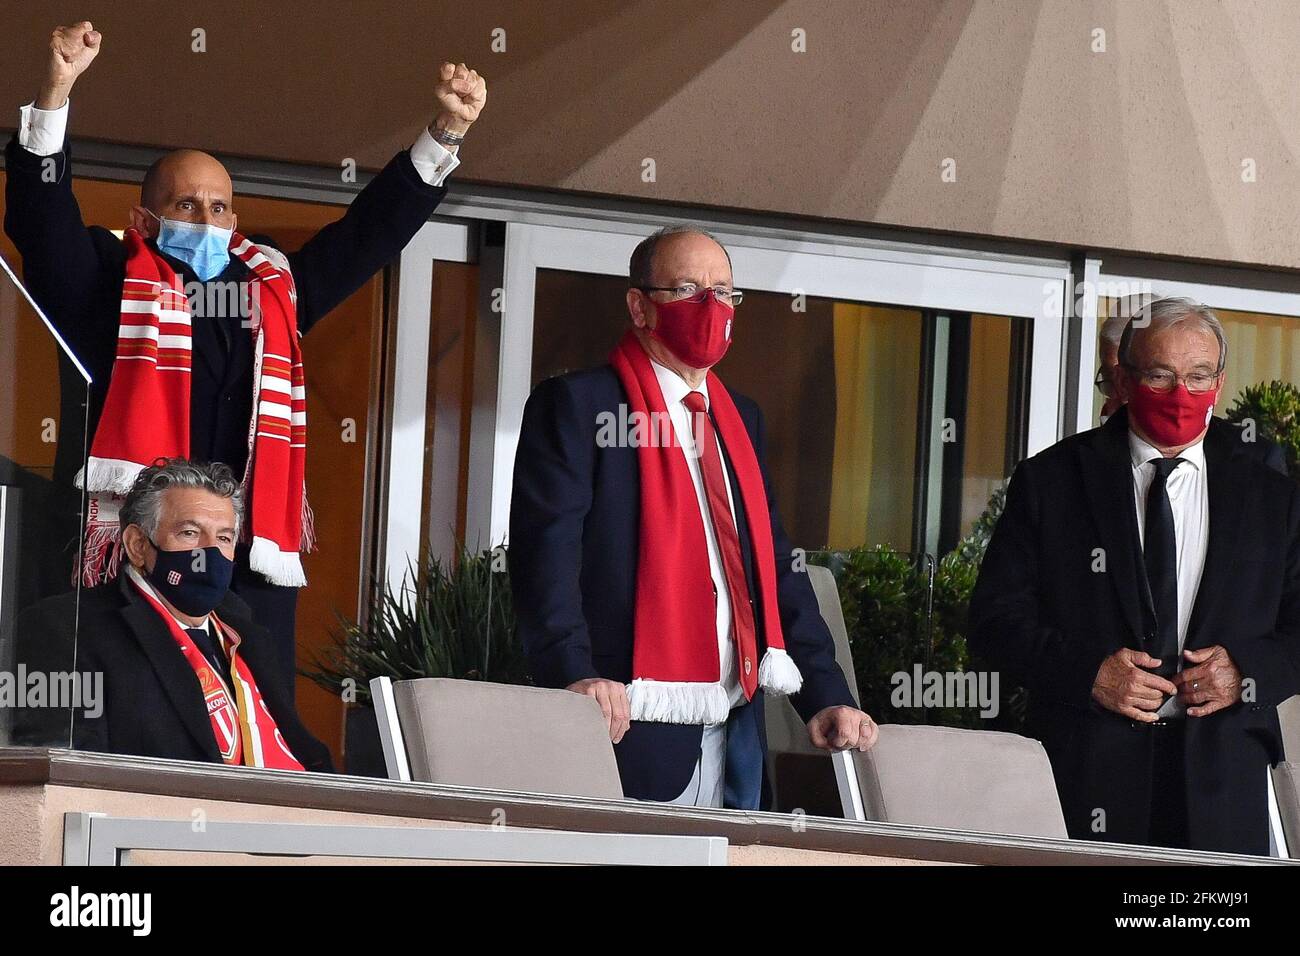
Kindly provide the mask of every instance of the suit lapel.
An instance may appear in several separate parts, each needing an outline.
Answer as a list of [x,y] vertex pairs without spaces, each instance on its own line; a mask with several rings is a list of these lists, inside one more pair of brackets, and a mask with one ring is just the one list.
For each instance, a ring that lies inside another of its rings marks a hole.
[[1080,446],[1079,452],[1088,502],[1105,556],[1107,573],[1113,584],[1132,637],[1128,645],[1139,649],[1146,629],[1143,625],[1143,594],[1145,575],[1137,560],[1140,550],[1130,457],[1127,445],[1127,416],[1122,410],[1111,417],[1099,432],[1096,442]]
[[1244,458],[1238,454],[1241,445],[1223,432],[1223,428],[1213,423],[1204,441],[1209,522],[1206,559],[1188,627],[1185,646],[1193,649],[1220,643],[1218,636],[1206,633],[1223,593],[1229,590],[1234,555],[1239,553],[1237,543],[1242,522],[1242,512],[1248,489],[1239,471]]
[[147,602],[138,595],[124,568],[118,577],[125,602],[121,613],[129,629],[148,657],[180,721],[207,757],[214,762],[221,762],[210,720],[207,715],[198,678],[181,653],[166,624]]

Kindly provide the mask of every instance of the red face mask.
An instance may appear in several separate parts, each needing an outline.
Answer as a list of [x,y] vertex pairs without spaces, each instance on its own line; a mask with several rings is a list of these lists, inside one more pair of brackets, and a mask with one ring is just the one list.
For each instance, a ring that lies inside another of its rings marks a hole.
[[655,303],[658,321],[656,327],[648,330],[649,334],[660,340],[675,356],[690,367],[700,369],[709,368],[722,359],[730,344],[734,309],[720,302],[709,292],[701,303],[685,299],[664,303]]
[[1193,394],[1181,382],[1170,392],[1161,392],[1139,384],[1130,397],[1128,407],[1133,420],[1147,437],[1163,448],[1176,447],[1190,443],[1207,427],[1218,393],[1217,389]]

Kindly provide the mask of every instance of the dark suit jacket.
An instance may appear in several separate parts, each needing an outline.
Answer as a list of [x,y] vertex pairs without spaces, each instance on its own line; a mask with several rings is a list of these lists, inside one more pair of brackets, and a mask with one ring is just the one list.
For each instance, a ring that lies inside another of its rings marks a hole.
[[[172,637],[164,620],[144,601],[122,573],[116,580],[82,592],[74,662],[67,659],[74,635],[75,595],[71,593],[47,599],[23,612],[17,623],[18,658],[29,670],[103,673],[103,706],[101,715],[87,719],[80,709],[74,713],[71,740],[77,750],[221,763],[197,677]],[[241,634],[241,655],[248,664],[272,716],[291,750],[307,770],[329,772],[333,769],[328,749],[304,727],[283,691],[269,634],[252,620],[247,604],[230,592],[216,610],[219,617]],[[27,710],[16,714],[15,742],[41,746],[67,745],[67,713]]]
[[[125,244],[105,228],[85,225],[72,189],[69,148],[55,155],[55,181],[45,181],[45,160],[18,145],[16,135],[6,147],[6,191],[5,230],[23,257],[23,276],[29,290],[92,376],[88,435],[94,435],[115,356],[126,255]],[[445,195],[446,188],[427,185],[418,175],[407,152],[401,152],[355,198],[341,218],[323,228],[298,251],[287,254],[296,286],[299,327],[303,334],[398,255]],[[191,382],[191,459],[225,462],[241,476],[247,459],[248,426],[252,405],[252,340],[240,317],[195,318],[193,322],[193,360]],[[69,483],[80,467],[86,416],[77,405],[86,395],[76,376],[63,367],[64,406],[55,471],[56,479]],[[239,282],[252,273],[241,261],[233,257],[227,269],[210,282]],[[191,269],[172,256],[163,256],[187,284],[199,281]]]
[[[1243,426],[1217,418],[1213,420],[1221,424],[1213,426],[1221,430],[1224,434],[1233,439],[1241,446],[1247,456],[1259,461],[1267,467],[1284,475],[1290,474],[1285,450],[1280,445],[1266,438],[1257,437],[1252,441],[1243,441],[1245,433]],[[1233,432],[1227,432],[1225,428],[1231,428]]]
[[[1153,729],[1101,708],[1090,695],[1102,659],[1121,648],[1140,649],[1153,626],[1142,571],[1125,411],[1120,411],[1103,426],[1069,438],[1019,465],[1011,481],[1006,506],[990,543],[971,603],[969,641],[989,665],[1029,688],[1029,731],[1042,741],[1050,757],[1071,837],[1135,843],[1148,843]],[[1254,688],[1254,699],[1186,723],[1186,791],[1191,845],[1198,849],[1267,853],[1266,768],[1282,756],[1276,705],[1300,690],[1300,485],[1270,469],[1245,450],[1231,426],[1216,419],[1205,438],[1209,509],[1208,553],[1185,644],[1190,650],[1221,644]],[[1092,830],[1096,810],[1105,811],[1105,832]],[[1104,557],[1104,571],[1093,571],[1098,556]]]
[[[614,368],[603,366],[550,379],[537,386],[526,404],[516,459],[510,525],[509,559],[518,627],[538,685],[561,688],[581,679],[600,677],[626,682],[631,680],[640,506],[637,448],[597,446],[596,435],[600,412],[616,413],[628,401]],[[782,528],[765,466],[763,417],[755,401],[730,391],[758,455],[768,495],[777,568],[778,599],[786,648],[804,676],[804,688],[792,701],[805,721],[829,705],[856,705],[834,658],[833,640],[822,618],[806,574],[792,571],[791,544]],[[671,800],[685,789],[701,751],[702,727],[636,721],[615,750],[626,795],[642,799]],[[761,602],[756,602],[752,550],[748,526],[728,456],[723,453],[736,506],[737,525],[760,638],[762,633]],[[762,693],[753,702],[762,707]]]

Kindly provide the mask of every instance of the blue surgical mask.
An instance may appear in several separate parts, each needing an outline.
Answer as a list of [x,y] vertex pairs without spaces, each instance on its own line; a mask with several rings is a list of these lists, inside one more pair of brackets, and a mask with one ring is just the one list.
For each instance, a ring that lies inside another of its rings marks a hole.
[[201,281],[208,281],[223,272],[230,260],[229,246],[234,229],[201,223],[194,223],[160,217],[150,212],[159,222],[159,231],[156,241],[159,250],[177,258],[191,267]]

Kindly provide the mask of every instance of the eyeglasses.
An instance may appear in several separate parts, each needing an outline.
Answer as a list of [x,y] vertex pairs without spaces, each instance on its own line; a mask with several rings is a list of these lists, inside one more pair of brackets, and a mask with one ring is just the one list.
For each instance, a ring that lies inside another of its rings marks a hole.
[[1137,374],[1142,384],[1158,392],[1172,391],[1181,380],[1190,393],[1203,393],[1212,389],[1219,378],[1220,373],[1195,372],[1182,376],[1168,369],[1157,368],[1145,370],[1138,370]]
[[733,289],[723,286],[704,287],[688,282],[676,287],[661,287],[639,286],[640,291],[647,293],[652,292],[665,292],[670,294],[670,301],[679,301],[683,300],[699,303],[705,301],[706,296],[711,293],[719,302],[734,308],[739,306],[743,300],[744,293],[740,290]]

